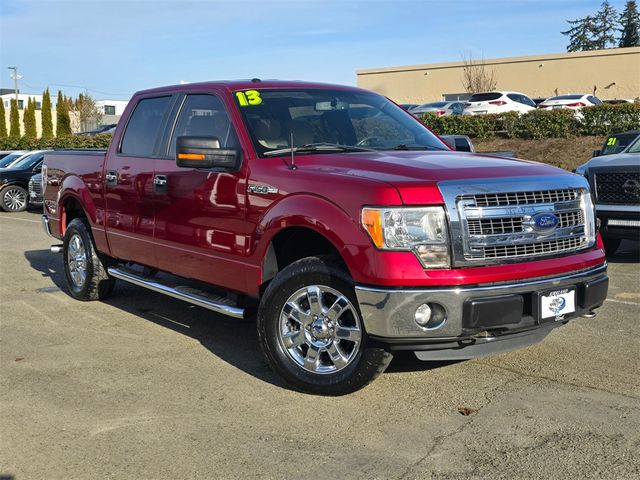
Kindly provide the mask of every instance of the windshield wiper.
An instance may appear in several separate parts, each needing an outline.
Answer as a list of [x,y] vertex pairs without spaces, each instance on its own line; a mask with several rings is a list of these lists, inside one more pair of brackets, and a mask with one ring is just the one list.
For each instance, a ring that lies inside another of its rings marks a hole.
[[401,150],[405,151],[414,150],[429,150],[446,151],[450,151],[447,149],[437,147],[418,144],[406,144],[402,143],[390,148],[390,150]]
[[292,147],[268,151],[264,153],[264,157],[272,156],[276,156],[291,153],[303,153],[326,152],[336,151],[347,152],[371,152],[376,150],[362,147],[328,143],[317,143],[315,144],[307,144],[297,147]]

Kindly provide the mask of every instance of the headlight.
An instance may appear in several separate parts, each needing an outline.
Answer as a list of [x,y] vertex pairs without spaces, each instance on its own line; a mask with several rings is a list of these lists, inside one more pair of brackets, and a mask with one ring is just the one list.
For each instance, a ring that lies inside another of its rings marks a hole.
[[587,245],[590,246],[594,245],[596,241],[596,214],[590,191],[586,189],[582,191],[581,198],[581,208],[585,216],[585,234],[587,241]]
[[448,268],[450,263],[447,226],[445,214],[443,207],[378,208],[366,207],[362,209],[362,224],[376,247],[385,250],[413,251],[417,256],[425,268]]

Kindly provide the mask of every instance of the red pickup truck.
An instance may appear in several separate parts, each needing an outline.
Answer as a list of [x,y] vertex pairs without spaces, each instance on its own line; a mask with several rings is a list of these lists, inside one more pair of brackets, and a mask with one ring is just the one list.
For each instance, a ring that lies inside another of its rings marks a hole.
[[62,252],[70,295],[80,300],[100,300],[111,293],[116,278],[237,318],[255,316],[261,348],[275,371],[301,391],[332,395],[344,394],[360,388],[385,369],[396,350],[412,351],[421,360],[466,359],[507,351],[539,342],[554,328],[578,316],[593,316],[593,310],[604,302],[608,286],[605,257],[597,231],[590,188],[584,178],[553,167],[526,161],[453,151],[420,122],[383,96],[357,88],[298,82],[252,81],[200,83],[152,89],[135,94],[117,127],[108,151],[57,151],[44,157],[44,229],[64,244],[51,247]]

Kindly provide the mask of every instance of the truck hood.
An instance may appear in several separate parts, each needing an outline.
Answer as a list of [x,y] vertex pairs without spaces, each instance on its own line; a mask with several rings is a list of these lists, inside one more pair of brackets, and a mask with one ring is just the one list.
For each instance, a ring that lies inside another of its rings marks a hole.
[[351,176],[368,179],[393,185],[399,192],[404,203],[410,204],[431,202],[441,198],[437,186],[438,182],[454,180],[475,180],[514,177],[573,175],[561,169],[534,162],[518,159],[460,152],[408,151],[371,152],[340,154],[307,155],[297,157],[296,161],[301,169],[319,170],[325,173]]
[[640,154],[632,153],[617,153],[619,154],[614,154],[595,157],[590,160],[586,163],[587,168],[598,167],[605,167],[612,166],[610,167],[627,166],[636,166],[640,164]]

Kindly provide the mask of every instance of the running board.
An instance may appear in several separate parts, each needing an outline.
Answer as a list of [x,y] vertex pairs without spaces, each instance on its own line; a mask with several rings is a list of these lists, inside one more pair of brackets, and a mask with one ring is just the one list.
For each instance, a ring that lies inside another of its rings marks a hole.
[[108,274],[114,278],[146,288],[187,302],[213,311],[221,314],[240,319],[244,318],[244,308],[237,307],[235,303],[225,297],[206,292],[187,286],[172,285],[160,279],[146,277],[129,269],[113,267],[108,269]]

